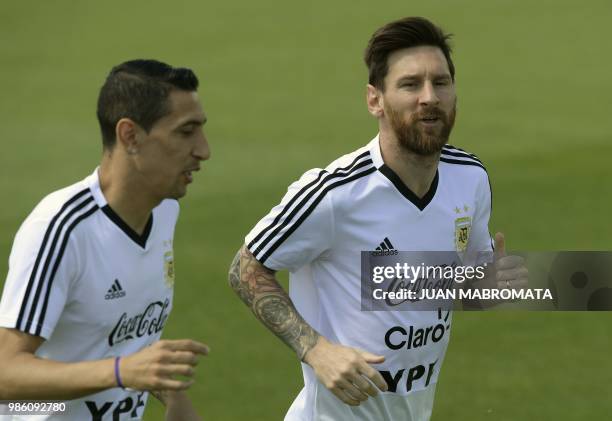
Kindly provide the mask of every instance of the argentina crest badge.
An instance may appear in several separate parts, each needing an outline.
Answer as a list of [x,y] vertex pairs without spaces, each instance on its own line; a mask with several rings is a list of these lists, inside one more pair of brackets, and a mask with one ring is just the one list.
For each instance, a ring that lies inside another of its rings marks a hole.
[[471,228],[471,216],[464,216],[455,219],[455,246],[457,252],[462,252],[466,251],[469,239],[470,232]]
[[168,288],[174,288],[175,277],[174,262],[173,251],[169,249],[164,255],[164,279],[165,283]]

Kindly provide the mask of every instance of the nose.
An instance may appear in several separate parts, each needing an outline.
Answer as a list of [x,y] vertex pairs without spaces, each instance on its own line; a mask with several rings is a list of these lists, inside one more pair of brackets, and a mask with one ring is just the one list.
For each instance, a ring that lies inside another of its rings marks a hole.
[[428,80],[423,85],[422,91],[420,96],[419,101],[422,105],[437,105],[440,101],[437,95],[432,81]]
[[198,136],[195,147],[193,151],[193,156],[197,159],[201,161],[208,160],[210,157],[211,152],[210,151],[210,147],[207,139],[202,130],[201,132],[201,136]]

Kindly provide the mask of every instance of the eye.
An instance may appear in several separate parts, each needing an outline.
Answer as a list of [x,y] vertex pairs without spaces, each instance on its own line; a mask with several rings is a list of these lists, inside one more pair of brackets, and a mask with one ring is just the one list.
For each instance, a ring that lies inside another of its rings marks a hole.
[[406,81],[408,82],[403,82],[400,84],[400,88],[404,88],[411,89],[418,87],[418,83],[414,81]]
[[195,129],[193,126],[188,126],[180,129],[179,132],[181,136],[188,137],[192,135],[194,133]]

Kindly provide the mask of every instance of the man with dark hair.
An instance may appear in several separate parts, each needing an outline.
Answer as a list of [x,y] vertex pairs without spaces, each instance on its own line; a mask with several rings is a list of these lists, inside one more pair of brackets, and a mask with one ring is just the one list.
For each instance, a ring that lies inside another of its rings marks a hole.
[[[173,67],[155,60],[135,60],[126,62],[112,69],[100,91],[97,111],[103,138],[103,154],[100,166],[84,180],[50,194],[41,201],[23,223],[15,238],[0,307],[0,400],[67,401],[55,413],[43,412],[46,417],[32,416],[37,420],[133,420],[142,418],[149,390],[165,403],[169,420],[199,420],[184,390],[192,386],[195,367],[200,357],[209,351],[204,344],[191,340],[159,340],[172,306],[174,280],[173,235],[179,211],[178,199],[184,196],[201,162],[211,155],[202,129],[206,119],[197,94],[198,81],[192,70]],[[25,420],[33,414],[14,414]]]
[[[302,363],[305,385],[284,419],[293,421],[318,420],[426,420],[430,418],[437,379],[449,339],[450,317],[442,325],[440,313],[433,311],[361,311],[361,250],[378,250],[382,252],[425,251],[485,252],[493,250],[488,229],[491,203],[488,178],[481,161],[473,155],[446,144],[454,123],[456,101],[453,66],[447,34],[426,19],[413,17],[391,22],[375,32],[366,49],[365,60],[368,67],[367,104],[369,112],[379,121],[379,134],[365,146],[335,161],[324,169],[309,170],[291,186],[282,201],[252,229],[231,265],[229,277],[230,285],[264,325],[295,351]],[[276,281],[275,270],[290,270],[289,296]],[[435,341],[422,338],[440,325]],[[499,273],[502,279],[518,279],[520,273]],[[496,239],[499,252],[503,251],[503,235]],[[413,332],[420,332],[420,340],[407,338]]]

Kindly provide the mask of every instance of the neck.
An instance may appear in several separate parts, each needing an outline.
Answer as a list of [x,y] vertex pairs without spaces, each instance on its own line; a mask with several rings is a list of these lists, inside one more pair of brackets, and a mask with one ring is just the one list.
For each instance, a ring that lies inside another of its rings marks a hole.
[[161,200],[151,197],[142,187],[142,183],[137,175],[127,166],[130,164],[117,159],[113,159],[112,153],[105,152],[99,170],[100,187],[108,204],[119,217],[131,228],[138,234],[142,234],[150,217],[152,209],[158,205]]
[[422,156],[409,151],[399,145],[399,143],[392,130],[384,130],[381,128],[379,137],[381,152],[384,163],[396,173],[401,180],[417,197],[422,198],[429,190],[436,173],[440,156],[440,153],[426,156]]

